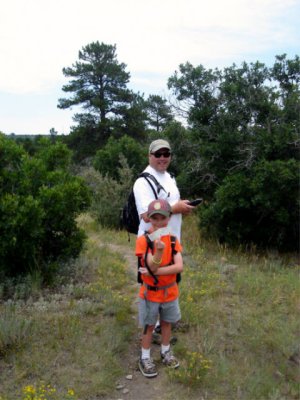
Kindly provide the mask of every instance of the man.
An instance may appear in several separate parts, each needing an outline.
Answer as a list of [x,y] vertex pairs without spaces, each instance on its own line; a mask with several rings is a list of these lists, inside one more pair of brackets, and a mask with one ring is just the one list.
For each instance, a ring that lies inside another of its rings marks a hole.
[[[181,200],[179,191],[175,180],[167,171],[171,161],[171,149],[170,144],[165,140],[159,139],[152,142],[149,147],[149,164],[144,171],[149,173],[154,176],[163,188],[157,195],[159,199],[163,199],[168,201],[172,209],[172,213],[169,224],[170,231],[174,235],[181,241],[181,234],[182,214],[185,215],[190,213],[195,207],[188,204],[189,200]],[[142,177],[137,179],[133,187],[137,209],[141,218],[139,227],[138,236],[143,235],[146,230],[151,226],[147,214],[148,206],[151,201],[154,200],[154,195],[149,183]],[[156,189],[154,182],[152,186]]]

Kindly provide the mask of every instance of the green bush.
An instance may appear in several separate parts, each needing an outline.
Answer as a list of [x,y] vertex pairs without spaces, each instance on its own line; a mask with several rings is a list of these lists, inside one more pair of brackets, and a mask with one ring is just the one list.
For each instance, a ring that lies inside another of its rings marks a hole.
[[298,177],[299,163],[292,159],[287,161],[263,161],[257,164],[249,174],[242,172],[226,177],[216,192],[214,201],[200,209],[200,225],[209,232],[215,235],[221,240],[232,244],[251,243],[266,247],[275,247],[281,250],[297,250],[298,246],[299,218]]
[[80,174],[85,180],[91,189],[93,194],[92,198],[91,209],[93,215],[101,225],[107,227],[120,228],[120,223],[121,211],[133,182],[134,174],[132,170],[128,166],[126,159],[121,157],[120,160],[120,165],[123,167],[118,169],[119,179],[118,181],[107,175],[103,175],[91,167],[82,169]]
[[83,233],[77,228],[75,220],[77,215],[89,205],[89,191],[81,178],[72,176],[69,171],[71,152],[61,143],[51,144],[49,140],[42,140],[34,157],[30,157],[21,147],[10,139],[0,135],[0,259],[0,276],[16,276],[31,273],[38,270],[47,275],[47,269],[58,261],[77,256],[83,244]]
[[141,146],[137,141],[132,138],[125,135],[119,139],[117,139],[110,137],[107,143],[104,147],[97,151],[93,161],[93,165],[96,170],[100,172],[103,176],[107,175],[113,179],[120,180],[119,170],[122,166],[120,162],[120,156],[122,155],[126,158],[128,165],[132,170],[135,175],[139,174],[147,165],[147,150],[145,146]]

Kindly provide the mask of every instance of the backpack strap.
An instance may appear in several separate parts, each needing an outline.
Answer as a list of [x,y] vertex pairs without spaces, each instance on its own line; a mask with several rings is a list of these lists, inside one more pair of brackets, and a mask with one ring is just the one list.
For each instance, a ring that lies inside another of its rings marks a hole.
[[[172,263],[174,263],[174,255],[178,254],[177,253],[176,248],[175,250],[176,240],[176,236],[172,235],[171,236],[171,240],[172,256]],[[176,281],[178,284],[181,280],[181,273],[177,273],[176,276]]]
[[177,253],[176,249],[175,251],[176,240],[176,236],[172,235],[171,236],[171,240],[172,256],[172,263],[174,263],[174,255],[178,254]]
[[158,199],[159,190],[156,194],[156,191],[153,186],[149,179],[145,176],[144,177],[150,186],[155,197],[155,199]]
[[144,259],[144,263],[149,273],[152,277],[154,280],[155,285],[158,285],[159,282],[157,277],[152,271],[149,266],[147,261],[147,257],[149,249],[153,252],[153,241],[152,243],[148,235],[148,234],[147,230],[144,234],[145,237],[147,242],[147,246]]
[[153,175],[147,172],[144,172],[140,174],[139,177],[144,177],[148,182],[152,189],[155,194],[156,199],[158,198],[155,192],[154,191],[152,184],[151,185],[150,180],[152,180],[155,184],[157,188],[157,194],[159,194],[161,190],[165,191],[165,193],[167,193],[163,186],[161,185]]

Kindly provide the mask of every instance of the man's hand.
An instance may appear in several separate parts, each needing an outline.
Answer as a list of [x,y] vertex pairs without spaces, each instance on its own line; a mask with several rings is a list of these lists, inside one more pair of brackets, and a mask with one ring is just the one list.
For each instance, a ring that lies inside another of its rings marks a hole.
[[172,213],[177,214],[175,213],[180,213],[184,215],[190,214],[195,208],[194,206],[189,205],[189,200],[180,200],[172,206]]

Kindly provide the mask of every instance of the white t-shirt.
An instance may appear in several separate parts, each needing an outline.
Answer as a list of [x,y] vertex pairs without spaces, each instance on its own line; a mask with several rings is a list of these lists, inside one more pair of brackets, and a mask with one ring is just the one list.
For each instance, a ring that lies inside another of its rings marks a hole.
[[[157,197],[159,198],[167,200],[171,206],[178,202],[180,199],[180,194],[174,178],[172,178],[168,172],[158,172],[149,165],[143,172],[147,172],[154,176],[165,190],[165,191],[161,189]],[[146,212],[151,201],[155,200],[155,197],[149,184],[145,178],[143,177],[137,179],[133,187],[137,209],[140,216]],[[177,237],[180,242],[181,239],[181,234],[182,214],[172,214],[168,226],[170,229],[171,233]],[[141,217],[139,227],[138,236],[144,234],[145,230],[150,229],[151,223],[146,223]],[[155,183],[150,180],[153,186],[157,194],[157,189]]]

